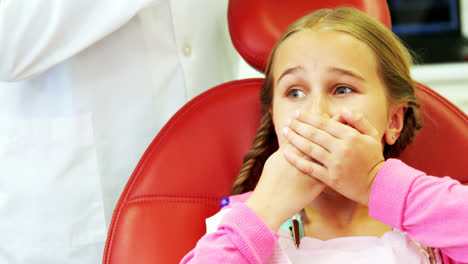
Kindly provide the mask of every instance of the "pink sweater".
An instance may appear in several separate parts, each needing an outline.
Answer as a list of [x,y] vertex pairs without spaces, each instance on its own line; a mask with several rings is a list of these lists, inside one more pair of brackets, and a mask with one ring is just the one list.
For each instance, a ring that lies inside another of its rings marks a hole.
[[[389,159],[384,164],[376,176],[369,203],[369,215],[375,219],[402,231],[406,231],[411,238],[429,246],[440,249],[444,263],[451,264],[468,263],[468,186],[464,186],[449,177],[440,178],[429,176],[408,166],[396,159]],[[279,235],[270,229],[256,213],[243,203],[249,195],[245,195],[235,196],[231,200],[231,211],[224,216],[216,232],[208,233],[199,240],[195,248],[182,259],[181,263],[264,263],[268,260],[274,249]]]

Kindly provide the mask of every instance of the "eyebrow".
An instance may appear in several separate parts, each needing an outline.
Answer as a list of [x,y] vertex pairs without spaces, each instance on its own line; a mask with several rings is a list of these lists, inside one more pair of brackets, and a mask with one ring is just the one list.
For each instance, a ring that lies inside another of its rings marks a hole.
[[[340,74],[349,76],[357,79],[363,82],[365,82],[365,81],[364,77],[360,74],[352,70],[338,67],[330,67],[327,71],[336,72]],[[292,74],[302,71],[304,71],[304,67],[302,66],[297,66],[289,68],[282,73],[276,83],[277,85],[280,81],[285,75]]]
[[340,68],[336,67],[332,67],[330,70],[334,72],[337,72],[344,75],[348,75],[349,76],[360,80],[364,82],[365,82],[365,80],[363,76],[356,72],[348,69]]
[[291,74],[293,74],[299,71],[304,71],[304,70],[303,66],[298,66],[290,68],[289,68],[282,73],[278,79],[276,83],[277,85],[281,79],[286,75]]

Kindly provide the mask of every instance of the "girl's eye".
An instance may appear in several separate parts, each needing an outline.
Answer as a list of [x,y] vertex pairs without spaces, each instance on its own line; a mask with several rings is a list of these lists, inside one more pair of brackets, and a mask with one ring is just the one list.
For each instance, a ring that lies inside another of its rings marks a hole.
[[344,86],[340,86],[338,87],[337,87],[334,93],[335,94],[339,95],[354,92],[354,90],[348,87]]
[[287,94],[288,97],[292,99],[299,99],[304,97],[305,95],[306,94],[302,91],[297,89],[290,89]]

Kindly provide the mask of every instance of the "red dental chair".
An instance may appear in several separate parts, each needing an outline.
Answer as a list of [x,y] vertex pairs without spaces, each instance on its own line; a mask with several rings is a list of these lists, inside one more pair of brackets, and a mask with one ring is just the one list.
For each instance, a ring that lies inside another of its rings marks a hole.
[[[116,207],[109,230],[102,263],[178,263],[184,255],[190,251],[205,232],[205,219],[220,210],[219,199],[230,195],[232,185],[241,166],[243,158],[251,145],[260,121],[261,111],[259,92],[263,79],[249,79],[227,83],[211,89],[190,101],[167,123],[147,149],[127,184]],[[266,59],[276,40],[287,26],[298,18],[320,8],[333,8],[341,5],[354,6],[375,17],[389,27],[391,23],[386,0],[311,1],[231,0],[229,4],[228,19],[233,44],[246,61],[263,72]],[[468,184],[468,171],[465,167],[468,151],[468,116],[442,97],[420,83],[417,88],[417,96],[422,102],[422,117],[425,125],[414,142],[400,157],[408,164],[429,174],[441,176],[448,175]]]

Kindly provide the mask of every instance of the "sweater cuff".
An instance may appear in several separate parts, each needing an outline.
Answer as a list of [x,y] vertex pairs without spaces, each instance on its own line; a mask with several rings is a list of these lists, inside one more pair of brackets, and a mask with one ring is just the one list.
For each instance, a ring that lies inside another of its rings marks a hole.
[[266,263],[269,258],[272,254],[279,236],[276,232],[273,232],[259,216],[249,207],[243,203],[239,203],[232,206],[231,212],[225,215],[221,221],[219,227],[224,228],[231,229],[235,232],[228,234],[232,242],[239,250],[243,254],[245,258],[253,263]]
[[369,203],[369,216],[381,222],[401,231],[405,231],[402,225],[403,224],[405,207],[409,192],[413,183],[422,172],[414,169],[397,159],[388,159],[379,170],[376,176],[371,192]]

